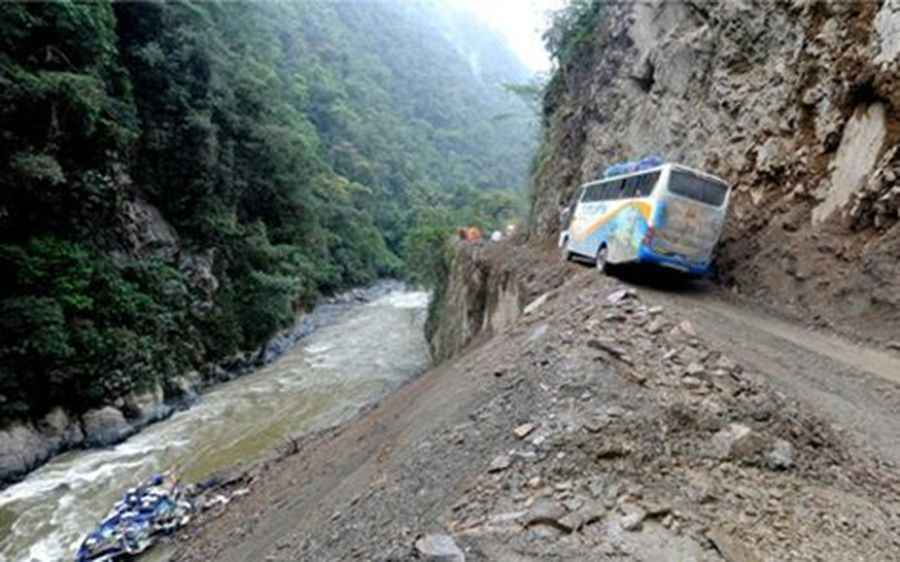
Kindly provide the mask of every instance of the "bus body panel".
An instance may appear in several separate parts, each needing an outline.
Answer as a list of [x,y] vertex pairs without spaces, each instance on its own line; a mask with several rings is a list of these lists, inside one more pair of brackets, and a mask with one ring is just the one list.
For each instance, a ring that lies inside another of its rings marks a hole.
[[649,197],[598,201],[583,201],[586,190],[590,186],[616,179],[586,184],[562,244],[565,250],[592,260],[604,244],[607,248],[607,261],[614,264],[627,263],[650,263],[678,270],[692,275],[701,276],[709,272],[714,250],[722,232],[730,194],[726,191],[722,205],[715,206],[673,193],[668,187],[672,173],[691,174],[692,178],[725,184],[717,178],[689,168],[667,164],[658,169],[632,174],[638,175],[660,171],[659,178]]
[[568,250],[589,258],[595,257],[601,246],[606,243],[608,250],[608,261],[612,263],[622,263],[638,259],[641,242],[648,229],[653,210],[652,202],[646,199],[629,200],[586,204],[583,214],[575,217],[569,229],[569,239]]

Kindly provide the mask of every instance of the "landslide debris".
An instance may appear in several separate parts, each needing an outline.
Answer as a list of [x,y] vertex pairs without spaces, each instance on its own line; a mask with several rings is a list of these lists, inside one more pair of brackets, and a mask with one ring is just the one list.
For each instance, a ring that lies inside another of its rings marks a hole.
[[[777,560],[900,560],[900,487],[895,466],[860,453],[839,430],[808,407],[773,390],[764,378],[703,338],[693,324],[677,310],[653,305],[642,292],[587,272],[571,269],[563,286],[529,284],[527,303],[546,293],[543,304],[424,377],[420,388],[349,431],[354,437],[343,445],[372,447],[377,458],[346,466],[354,453],[335,451],[332,444],[297,455],[312,459],[276,469],[269,486],[263,473],[249,503],[239,500],[232,518],[191,542],[180,560],[223,559],[247,542],[259,541],[269,560],[361,560],[408,561],[436,559],[525,561],[538,560],[760,561]],[[331,491],[320,491],[325,473],[308,471],[323,454],[327,472],[342,471],[349,476],[330,481]],[[304,505],[301,518],[287,511],[300,494],[323,505]],[[409,410],[417,414],[405,429],[389,425]],[[280,528],[276,545],[264,529]],[[277,492],[288,482],[294,483],[297,492]]]
[[[492,462],[476,480],[467,484],[447,517],[446,526],[468,549],[469,560],[619,559],[670,560],[677,554],[687,560],[777,560],[900,559],[884,553],[883,545],[900,554],[897,478],[849,454],[839,434],[800,405],[770,390],[762,379],[698,338],[690,322],[643,303],[634,289],[588,290],[553,311],[528,320],[516,330],[526,334],[549,322],[547,335],[525,346],[522,363],[508,371],[509,387],[471,417],[477,422],[447,432],[457,440],[483,439],[487,427],[513,435],[504,448],[502,467]],[[533,428],[524,440],[516,430],[526,424]],[[646,329],[654,321],[658,330]]]

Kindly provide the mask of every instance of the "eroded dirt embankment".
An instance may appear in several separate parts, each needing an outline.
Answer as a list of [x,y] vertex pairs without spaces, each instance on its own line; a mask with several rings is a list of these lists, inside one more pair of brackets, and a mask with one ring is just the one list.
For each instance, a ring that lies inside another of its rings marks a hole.
[[[900,407],[900,387],[891,373],[900,372],[899,359],[751,311],[715,290],[701,286],[646,286],[638,276],[623,283],[533,249],[503,245],[465,249],[453,275],[464,285],[450,284],[445,322],[466,321],[487,330],[459,331],[465,338],[443,343],[463,350],[337,432],[313,438],[293,454],[254,472],[247,483],[251,492],[186,536],[173,560],[423,560],[428,546],[417,539],[438,532],[468,560],[668,560],[727,561],[835,560],[900,561],[900,484],[897,469],[900,434],[894,414]],[[506,299],[514,283],[521,308],[486,305]],[[471,265],[477,264],[481,282],[472,285]],[[503,323],[491,324],[499,309]]]
[[900,86],[900,0],[711,2],[689,1],[604,2],[592,32],[581,40],[576,54],[563,64],[552,80],[545,101],[547,136],[536,178],[533,235],[540,240],[554,240],[559,230],[559,206],[569,204],[578,186],[614,162],[654,154],[719,174],[735,187],[728,230],[719,264],[722,283],[768,307],[811,323],[888,343],[900,334]]

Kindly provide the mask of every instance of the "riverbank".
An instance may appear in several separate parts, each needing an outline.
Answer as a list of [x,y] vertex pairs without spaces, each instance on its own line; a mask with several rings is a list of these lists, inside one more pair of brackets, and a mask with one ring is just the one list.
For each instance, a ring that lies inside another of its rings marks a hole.
[[118,445],[105,448],[72,451],[58,457],[0,493],[0,562],[56,561],[70,559],[82,538],[99,522],[126,489],[159,472],[172,468],[184,483],[220,482],[236,471],[258,465],[276,452],[290,450],[295,439],[343,424],[371,402],[379,400],[425,370],[430,361],[423,331],[427,292],[394,291],[365,303],[332,302],[337,306],[321,309],[334,312],[334,318],[316,329],[276,361],[252,373],[208,389],[193,407],[176,412],[167,420],[157,423]]
[[367,287],[354,289],[325,299],[311,311],[300,316],[292,327],[282,331],[254,352],[238,354],[220,363],[208,365],[200,371],[191,371],[163,386],[159,385],[140,393],[134,392],[112,404],[79,414],[68,412],[58,407],[39,420],[15,422],[0,430],[0,489],[23,479],[31,472],[56,456],[71,450],[106,447],[120,443],[151,425],[166,419],[176,412],[190,407],[201,394],[221,384],[253,372],[275,361],[302,339],[318,329],[331,324],[349,306],[371,301],[404,287],[402,282],[395,280],[384,280]]

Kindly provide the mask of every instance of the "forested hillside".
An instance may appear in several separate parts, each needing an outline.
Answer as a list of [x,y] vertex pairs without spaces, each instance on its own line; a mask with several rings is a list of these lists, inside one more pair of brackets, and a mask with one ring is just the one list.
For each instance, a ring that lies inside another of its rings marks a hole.
[[56,405],[76,414],[146,389],[171,389],[173,377],[257,348],[321,294],[403,272],[411,228],[426,229],[432,219],[468,209],[471,220],[496,221],[512,211],[526,174],[534,136],[527,108],[502,86],[527,80],[527,72],[489,31],[431,2],[339,2],[300,0],[292,2],[233,2],[5,3],[0,6],[0,268],[0,421],[39,417]]

